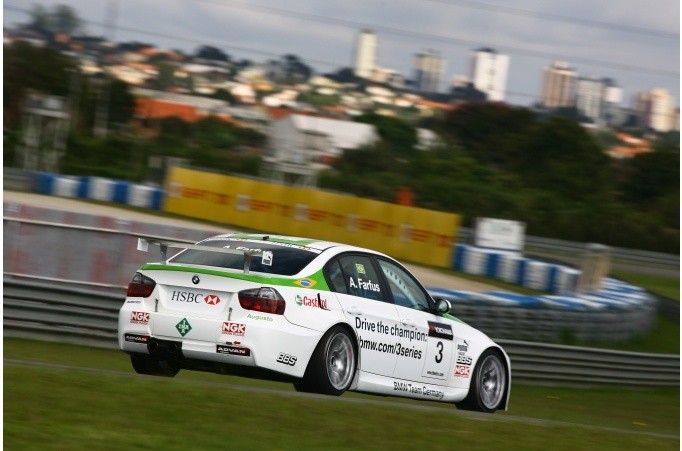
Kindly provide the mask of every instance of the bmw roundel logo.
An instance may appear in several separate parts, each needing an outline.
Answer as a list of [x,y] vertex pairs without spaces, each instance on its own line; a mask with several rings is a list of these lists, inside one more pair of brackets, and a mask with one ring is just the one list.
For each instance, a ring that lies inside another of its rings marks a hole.
[[196,275],[195,274],[192,278],[192,283],[196,285],[199,284],[200,280],[200,278]]

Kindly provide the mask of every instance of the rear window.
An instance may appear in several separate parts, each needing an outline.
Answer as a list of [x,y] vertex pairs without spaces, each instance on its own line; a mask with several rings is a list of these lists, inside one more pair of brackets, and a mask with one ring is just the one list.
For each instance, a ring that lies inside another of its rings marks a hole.
[[[264,264],[260,255],[252,257],[249,271],[288,276],[297,274],[319,254],[319,250],[293,244],[270,242],[258,240],[232,239],[226,238],[211,238],[198,243],[203,246],[240,250],[253,250],[270,251],[272,255],[271,264]],[[168,261],[176,263],[199,265],[243,270],[244,264],[244,255],[238,255],[192,249],[186,249]]]

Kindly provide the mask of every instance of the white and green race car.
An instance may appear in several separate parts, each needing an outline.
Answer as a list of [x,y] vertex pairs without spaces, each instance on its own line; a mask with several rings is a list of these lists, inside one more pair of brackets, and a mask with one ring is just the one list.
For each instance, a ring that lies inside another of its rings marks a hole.
[[[368,249],[312,239],[256,234],[227,234],[209,238],[194,245],[173,242],[139,239],[138,249],[146,251],[150,243],[161,246],[161,262],[145,264],[134,275],[119,315],[119,347],[128,354],[137,373],[173,377],[181,369],[233,374],[293,382],[298,391],[339,395],[347,390],[456,403],[459,408],[489,412],[507,408],[511,381],[510,361],[504,350],[481,332],[450,315],[451,304],[445,299],[434,300],[414,276],[393,258]],[[168,247],[184,248],[170,259],[166,255]]]

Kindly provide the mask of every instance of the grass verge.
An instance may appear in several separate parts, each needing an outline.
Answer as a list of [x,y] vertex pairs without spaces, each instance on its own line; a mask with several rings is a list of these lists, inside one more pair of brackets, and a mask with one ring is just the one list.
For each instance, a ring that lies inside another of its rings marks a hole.
[[[4,357],[65,365],[70,367],[29,367],[6,362],[4,366],[4,445],[9,449],[210,449],[226,447],[233,449],[392,449],[423,445],[431,449],[499,449],[518,450],[571,449],[679,449],[679,388],[633,390],[613,387],[590,389],[513,386],[510,412],[491,415],[469,415],[445,404],[349,393],[340,398],[296,395],[290,385],[232,377],[182,371],[175,379],[153,378],[134,375],[124,354],[118,351],[15,339],[4,339]],[[73,367],[85,367],[111,371],[98,373]],[[247,391],[247,387],[277,391]],[[436,409],[417,410],[418,406]],[[520,417],[549,420],[528,420]]]
[[652,275],[615,272],[614,276],[631,284],[645,289],[650,292],[680,302],[680,278],[674,279]]

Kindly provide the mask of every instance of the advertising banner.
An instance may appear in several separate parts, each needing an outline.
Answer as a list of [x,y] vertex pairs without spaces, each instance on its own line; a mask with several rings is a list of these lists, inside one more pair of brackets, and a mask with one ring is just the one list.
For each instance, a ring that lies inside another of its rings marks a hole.
[[315,238],[349,244],[373,249],[402,260],[436,266],[449,267],[451,260],[452,246],[456,238],[460,220],[458,215],[393,204],[306,188],[288,186],[178,167],[174,167],[169,171],[166,183],[167,193],[164,210],[170,213],[241,227],[247,230]]

